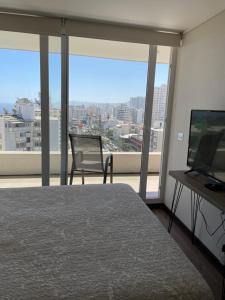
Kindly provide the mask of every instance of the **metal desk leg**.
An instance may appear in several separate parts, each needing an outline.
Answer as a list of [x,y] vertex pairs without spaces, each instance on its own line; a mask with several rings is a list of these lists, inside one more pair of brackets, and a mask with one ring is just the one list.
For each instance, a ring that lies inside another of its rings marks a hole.
[[191,191],[191,219],[192,235],[192,243],[194,243],[195,234],[195,230],[197,221],[197,217],[200,203],[200,196],[195,193],[196,192]]
[[[176,212],[180,198],[183,188],[183,184],[179,182],[176,179],[174,190],[173,198],[171,207],[170,218],[168,227],[168,231],[170,234],[173,223]],[[178,189],[178,193],[177,191]]]

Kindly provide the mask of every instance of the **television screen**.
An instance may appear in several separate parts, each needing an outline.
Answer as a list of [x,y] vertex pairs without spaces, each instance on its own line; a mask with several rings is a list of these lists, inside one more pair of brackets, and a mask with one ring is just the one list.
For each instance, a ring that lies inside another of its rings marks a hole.
[[209,175],[219,180],[220,181],[225,182],[225,111],[192,110],[191,115],[188,154],[187,163],[192,169]]

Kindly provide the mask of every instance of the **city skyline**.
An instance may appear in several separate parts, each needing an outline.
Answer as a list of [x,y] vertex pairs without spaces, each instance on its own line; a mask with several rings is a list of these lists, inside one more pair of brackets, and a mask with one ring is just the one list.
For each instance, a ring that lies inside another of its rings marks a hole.
[[[147,73],[147,63],[130,61],[125,61],[101,58],[78,56],[72,55],[70,59],[70,102],[76,102],[111,103],[128,102],[131,97],[138,96],[145,96]],[[0,74],[1,85],[0,96],[0,104],[11,105],[15,102],[17,98],[24,97],[31,99],[37,98],[40,90],[39,52],[9,50],[1,49],[0,63],[5,72]],[[60,105],[60,54],[50,54],[49,59],[49,83],[51,100],[54,105]],[[168,69],[168,65],[161,64],[157,64],[156,72],[155,85],[159,86],[167,83]]]
[[[145,96],[135,96],[137,95],[130,97],[128,101],[116,102],[112,102],[106,101],[108,102],[102,102],[74,101],[69,100],[69,106],[77,106],[102,105],[107,105],[105,104],[116,106],[116,105],[125,104],[129,105],[130,102],[132,98],[145,98]],[[13,113],[16,101],[20,99],[26,99],[33,102],[38,101],[39,103],[40,99],[40,91],[35,98],[21,97],[16,97],[16,99],[12,102],[8,103],[4,102],[0,103],[0,114],[2,114],[4,109],[10,114]],[[50,98],[51,106],[54,108],[61,109],[61,107],[60,103],[57,103],[51,102],[51,96],[50,94]],[[165,87],[166,87],[167,90],[167,85],[165,84],[160,85],[162,86],[155,86],[155,91],[156,93],[157,89],[161,89]]]
[[[103,151],[141,151],[143,136],[143,129],[145,102],[145,97],[131,97],[128,103],[102,103],[96,104],[92,103],[77,105],[69,105],[68,126],[70,132],[81,134],[88,134],[101,135],[103,142]],[[41,138],[42,134],[41,123],[41,114],[40,99],[33,100],[26,98],[17,98],[11,111],[4,109],[2,114],[0,114],[0,151],[41,151],[42,147]],[[161,151],[166,101],[167,85],[161,85],[161,87],[156,87],[154,93],[151,133],[150,151]],[[51,106],[49,114],[50,136],[50,151],[60,151],[60,127],[61,109]]]

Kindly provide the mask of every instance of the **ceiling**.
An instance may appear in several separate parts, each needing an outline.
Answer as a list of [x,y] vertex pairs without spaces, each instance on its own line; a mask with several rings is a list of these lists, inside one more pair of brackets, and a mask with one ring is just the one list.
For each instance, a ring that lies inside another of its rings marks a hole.
[[184,31],[192,29],[225,9],[225,0],[37,0],[0,0],[0,8],[2,9],[17,10],[40,13],[46,15],[50,15],[68,17],[76,17],[92,19],[96,20],[129,24],[159,28],[180,31]]

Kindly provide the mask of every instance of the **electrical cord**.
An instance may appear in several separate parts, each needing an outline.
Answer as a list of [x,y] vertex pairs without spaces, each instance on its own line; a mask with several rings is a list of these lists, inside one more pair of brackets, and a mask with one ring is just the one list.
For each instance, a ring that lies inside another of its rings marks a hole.
[[225,224],[225,219],[222,218],[222,212],[220,215],[221,219],[221,223],[220,225],[216,227],[214,231],[210,232],[208,224],[205,216],[201,208],[201,205],[202,199],[201,199],[198,204],[200,205],[198,205],[199,207],[199,211],[203,219],[206,229],[206,230],[210,237],[214,236],[217,231],[218,231],[222,226],[225,232],[224,222]]
[[[223,216],[223,212],[221,212],[220,217],[221,217],[221,221],[223,221],[222,214]],[[223,222],[223,229],[225,233],[225,226]]]
[[[223,238],[225,237],[225,226],[223,222],[223,232],[219,237],[217,240],[216,245],[216,246],[218,250],[218,254],[221,259],[222,261],[223,259],[223,265],[225,262],[225,257],[224,253],[225,249],[224,242]],[[223,221],[223,213],[222,211],[220,215],[221,221]],[[222,250],[221,252],[221,248],[222,246]]]
[[[220,213],[221,223],[220,225],[215,228],[212,232],[209,231],[209,227],[205,216],[202,210],[201,206],[202,198],[200,201],[198,198],[198,203],[199,211],[203,219],[205,226],[207,232],[211,237],[215,235],[221,227],[223,228],[223,232],[219,237],[216,244],[217,248],[222,239],[225,235],[225,220],[223,217],[223,212]],[[225,300],[225,266],[223,266],[223,273],[222,284],[221,299],[224,300]],[[224,259],[225,257],[225,244],[223,244],[221,253],[223,256]],[[222,259],[221,255],[220,256]]]
[[[222,239],[225,235],[225,227],[224,222],[225,224],[225,220],[223,217],[223,212],[220,213],[221,222],[222,223],[213,230],[215,231],[210,232],[209,230],[207,221],[205,216],[203,212],[201,207],[201,203],[202,199],[197,201],[199,202],[198,203],[199,211],[203,219],[206,229],[207,232],[211,237],[215,235],[221,227],[223,228],[223,232],[219,237],[216,244],[216,245],[218,249],[218,244],[220,243]],[[225,266],[223,266],[223,273],[222,284],[221,299],[225,300]],[[223,244],[221,253],[223,256],[224,259],[225,251],[225,244]]]

